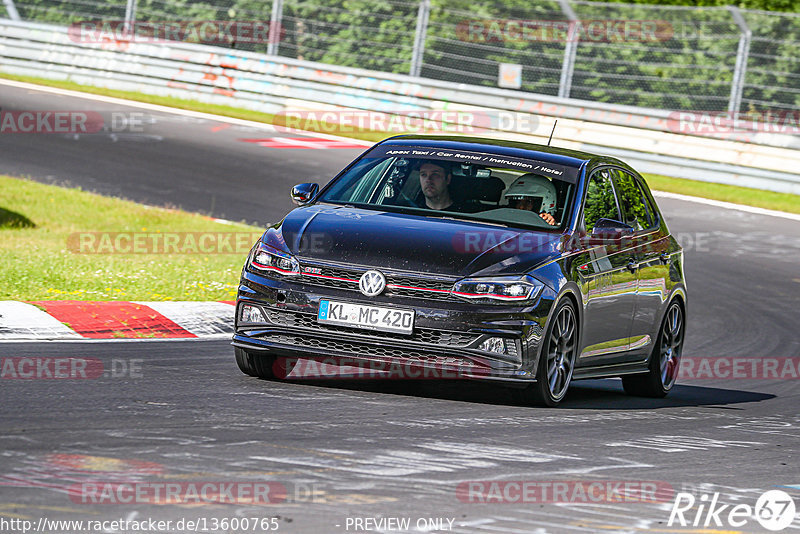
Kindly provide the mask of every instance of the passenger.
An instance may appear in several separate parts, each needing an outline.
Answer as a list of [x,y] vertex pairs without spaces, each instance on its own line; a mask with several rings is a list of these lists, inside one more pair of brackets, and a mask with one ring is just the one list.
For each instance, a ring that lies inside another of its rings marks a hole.
[[544,176],[528,173],[517,178],[508,188],[504,195],[511,208],[531,211],[538,210],[541,218],[551,226],[557,225],[555,218],[557,203],[557,194],[556,189],[552,182]]

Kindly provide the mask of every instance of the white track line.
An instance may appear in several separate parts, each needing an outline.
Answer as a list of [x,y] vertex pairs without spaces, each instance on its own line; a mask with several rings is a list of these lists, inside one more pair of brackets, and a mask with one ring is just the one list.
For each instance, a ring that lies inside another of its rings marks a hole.
[[[197,118],[251,127],[273,132],[278,131],[273,125],[265,123],[188,110],[118,98],[99,95],[17,81],[0,78],[0,84],[26,89],[108,103]],[[345,141],[369,147],[376,143],[358,139],[302,130],[298,130],[282,127],[280,131],[291,132],[310,137],[340,141]]]
[[[10,80],[0,78],[0,84],[33,90],[103,102],[180,115],[257,128],[269,131],[276,131],[275,127],[269,124],[200,112],[174,108],[124,99],[104,96]],[[659,191],[652,191],[655,196],[709,205],[725,209],[729,209],[761,215],[780,217],[800,221],[800,215],[773,210],[766,209],[678,194]],[[360,144],[366,147],[374,145],[374,143],[353,138],[307,131],[298,131],[303,135],[318,138],[345,141]]]

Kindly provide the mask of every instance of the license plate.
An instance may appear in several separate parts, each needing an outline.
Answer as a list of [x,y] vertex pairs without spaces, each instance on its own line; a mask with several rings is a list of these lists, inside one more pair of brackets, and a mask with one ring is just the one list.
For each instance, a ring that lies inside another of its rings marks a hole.
[[318,314],[318,322],[368,329],[400,333],[411,334],[413,330],[414,316],[414,310],[403,310],[360,304],[337,302],[321,299]]

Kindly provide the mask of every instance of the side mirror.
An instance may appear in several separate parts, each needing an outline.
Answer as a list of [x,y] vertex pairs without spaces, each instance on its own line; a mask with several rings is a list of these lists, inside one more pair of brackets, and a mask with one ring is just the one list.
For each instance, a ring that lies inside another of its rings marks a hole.
[[591,233],[593,237],[599,237],[609,239],[617,239],[631,235],[634,233],[634,228],[620,221],[603,218],[597,220]]
[[317,183],[303,183],[293,186],[291,193],[291,197],[294,204],[298,206],[304,205],[312,200],[320,189]]

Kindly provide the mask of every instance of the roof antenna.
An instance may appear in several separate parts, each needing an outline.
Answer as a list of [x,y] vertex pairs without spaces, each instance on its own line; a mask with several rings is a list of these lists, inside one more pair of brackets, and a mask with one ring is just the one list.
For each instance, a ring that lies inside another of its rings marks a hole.
[[550,136],[548,140],[547,146],[549,147],[552,140],[553,136],[557,123],[557,119],[556,119],[552,128]]

